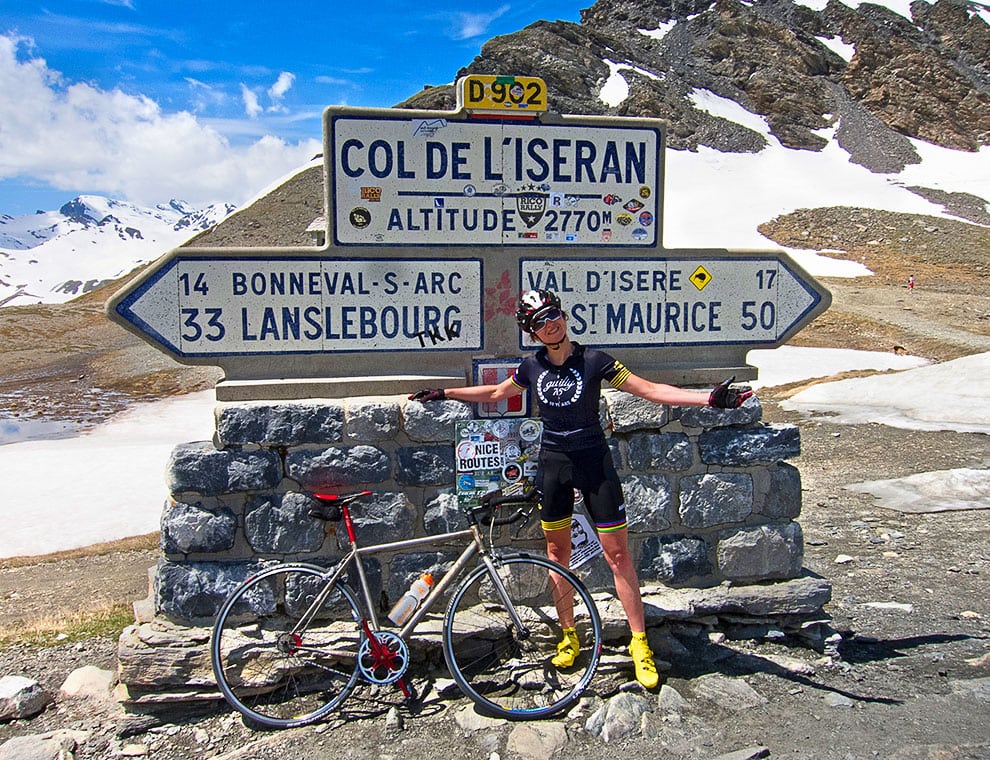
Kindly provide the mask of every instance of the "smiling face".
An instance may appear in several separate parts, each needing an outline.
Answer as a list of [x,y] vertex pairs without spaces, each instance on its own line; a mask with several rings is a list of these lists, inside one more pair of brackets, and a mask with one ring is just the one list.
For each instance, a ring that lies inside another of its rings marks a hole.
[[546,344],[555,344],[561,342],[566,336],[566,320],[562,311],[558,309],[551,309],[546,314],[541,315],[539,319],[534,320],[532,334],[536,339]]

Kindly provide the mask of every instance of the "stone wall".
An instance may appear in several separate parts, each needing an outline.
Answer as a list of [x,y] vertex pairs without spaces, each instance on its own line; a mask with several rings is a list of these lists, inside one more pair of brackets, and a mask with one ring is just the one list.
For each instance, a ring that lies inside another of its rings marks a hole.
[[[357,529],[363,545],[452,530],[467,525],[454,496],[453,422],[473,417],[473,406],[454,401],[419,403],[400,397],[369,397],[338,400],[225,403],[217,406],[215,440],[176,446],[167,468],[171,496],[164,508],[161,529],[162,555],[153,578],[154,615],[181,624],[207,624],[234,585],[267,560],[295,559],[327,564],[342,556],[346,548],[329,525],[308,516],[308,491],[372,490],[377,495],[355,507]],[[737,410],[659,406],[611,389],[603,394],[601,411],[626,495],[632,549],[644,584],[658,581],[674,587],[711,587],[726,581],[745,583],[796,578],[801,574],[803,546],[798,517],[801,504],[800,473],[782,460],[800,453],[797,427],[761,424],[762,407],[754,397]],[[420,571],[441,571],[450,554],[431,552],[374,558],[369,568],[374,597],[397,598]],[[611,589],[611,575],[601,560],[580,569],[590,587]],[[543,544],[535,523],[520,542],[534,547]]]

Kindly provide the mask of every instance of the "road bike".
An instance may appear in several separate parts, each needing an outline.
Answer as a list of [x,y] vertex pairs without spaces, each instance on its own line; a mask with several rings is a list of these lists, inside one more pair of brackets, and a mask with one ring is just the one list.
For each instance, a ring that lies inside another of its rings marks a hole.
[[[211,641],[211,657],[217,684],[228,702],[250,720],[269,728],[288,728],[318,721],[339,707],[361,680],[375,685],[395,683],[409,701],[415,696],[405,677],[410,661],[408,640],[423,620],[432,619],[434,633],[440,617],[430,611],[450,592],[440,629],[444,659],[456,684],[485,714],[512,719],[535,719],[557,714],[575,703],[593,679],[601,656],[603,627],[591,593],[574,573],[545,557],[495,546],[495,527],[513,523],[530,513],[536,494],[489,494],[467,511],[467,529],[364,547],[359,545],[351,512],[358,500],[375,495],[368,490],[345,494],[312,493],[312,516],[331,522],[343,521],[350,547],[346,556],[330,569],[307,563],[279,563],[251,575],[232,592],[218,612]],[[368,555],[450,545],[464,546],[410,618],[399,628],[379,620],[363,559]],[[582,647],[573,665],[558,668],[552,663],[564,627],[576,627]],[[357,595],[348,583],[356,583],[361,593]]]

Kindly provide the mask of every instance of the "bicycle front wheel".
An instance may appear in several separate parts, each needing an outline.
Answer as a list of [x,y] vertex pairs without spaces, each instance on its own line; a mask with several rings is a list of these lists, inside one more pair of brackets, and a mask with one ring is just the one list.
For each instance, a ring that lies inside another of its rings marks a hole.
[[[602,632],[600,617],[589,591],[575,575],[549,559],[519,553],[494,560],[495,580],[489,567],[482,563],[459,584],[446,611],[443,645],[445,658],[452,675],[462,691],[487,713],[511,719],[543,718],[566,709],[576,701],[591,682],[600,660]],[[572,608],[581,649],[574,663],[560,668],[552,663],[563,635],[557,613],[569,615]],[[499,581],[507,598],[496,588]]]
[[228,702],[249,719],[269,728],[286,728],[315,722],[337,707],[353,689],[358,678],[358,653],[363,637],[358,606],[350,589],[338,583],[327,589],[326,571],[314,565],[279,565],[252,576],[234,591],[218,613],[211,643],[211,656],[217,684]]

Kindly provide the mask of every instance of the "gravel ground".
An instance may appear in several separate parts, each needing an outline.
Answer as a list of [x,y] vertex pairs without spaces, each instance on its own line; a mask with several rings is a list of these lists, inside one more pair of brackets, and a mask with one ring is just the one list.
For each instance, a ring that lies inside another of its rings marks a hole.
[[[541,724],[476,724],[470,704],[462,697],[429,691],[419,713],[406,711],[396,691],[359,692],[342,717],[319,726],[274,733],[251,731],[223,705],[177,708],[144,716],[128,715],[115,704],[62,699],[36,718],[0,725],[0,740],[64,727],[91,732],[76,757],[111,757],[125,748],[156,758],[309,758],[332,750],[346,757],[472,758],[545,756],[546,744],[522,736],[523,727],[560,728],[567,740],[563,752],[586,758],[612,757],[617,750],[645,757],[662,745],[670,757],[711,758],[750,747],[766,747],[772,757],[990,758],[990,611],[986,595],[990,566],[990,510],[907,515],[877,507],[870,496],[841,488],[843,484],[933,469],[980,465],[986,458],[986,437],[977,434],[919,433],[874,425],[840,426],[820,421],[800,421],[803,451],[795,462],[801,470],[805,495],[802,523],[806,542],[805,567],[833,582],[833,602],[826,608],[843,642],[832,656],[782,642],[725,640],[717,633],[683,626],[663,648],[671,667],[663,681],[687,700],[687,707],[665,714],[653,694],[645,734],[605,743],[582,729],[599,700],[631,686],[623,657],[609,661],[593,685],[589,703],[560,720]],[[0,673],[33,677],[54,693],[72,669],[89,664],[112,670],[116,659],[114,637],[49,648],[8,648],[0,653]],[[31,586],[57,586],[66,573],[82,574],[91,563],[94,573],[105,577],[106,565],[95,559],[31,567]],[[708,691],[712,680],[749,687],[716,699]],[[772,421],[796,421],[769,400],[765,415]],[[445,674],[425,671],[415,674],[420,689]],[[136,553],[133,565],[152,559],[148,553]],[[11,571],[0,573],[6,595]],[[16,580],[26,595],[23,573]]]

